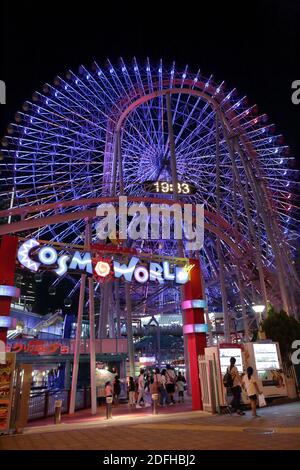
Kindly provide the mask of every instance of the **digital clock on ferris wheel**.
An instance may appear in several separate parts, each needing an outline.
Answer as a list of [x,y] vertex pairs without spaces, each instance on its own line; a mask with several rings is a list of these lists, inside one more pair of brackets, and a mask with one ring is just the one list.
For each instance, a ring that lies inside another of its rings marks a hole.
[[[143,183],[144,189],[148,192],[155,193],[170,194],[174,194],[173,186],[172,182],[161,180],[155,181],[146,181]],[[196,193],[196,188],[194,184],[189,182],[177,182],[177,190],[179,195],[188,195]]]

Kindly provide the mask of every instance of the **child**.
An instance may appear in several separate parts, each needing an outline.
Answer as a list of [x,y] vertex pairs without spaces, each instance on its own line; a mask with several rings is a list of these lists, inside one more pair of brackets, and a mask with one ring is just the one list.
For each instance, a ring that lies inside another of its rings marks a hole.
[[178,391],[178,403],[184,403],[184,394],[185,380],[183,376],[179,372],[176,384],[176,387]]
[[247,373],[243,378],[243,382],[245,386],[247,393],[248,396],[250,400],[252,412],[252,416],[254,417],[258,417],[260,416],[256,414],[257,401],[258,395],[262,393],[259,389],[255,378],[253,374],[253,370],[252,366],[247,368]]
[[159,396],[159,387],[157,381],[154,381],[154,379],[152,376],[150,379],[150,387],[149,385],[151,395],[152,407],[152,414],[157,414],[157,408]]
[[110,381],[108,381],[105,383],[105,387],[106,405],[106,419],[111,419],[112,417],[112,409],[113,393],[113,389],[112,385]]

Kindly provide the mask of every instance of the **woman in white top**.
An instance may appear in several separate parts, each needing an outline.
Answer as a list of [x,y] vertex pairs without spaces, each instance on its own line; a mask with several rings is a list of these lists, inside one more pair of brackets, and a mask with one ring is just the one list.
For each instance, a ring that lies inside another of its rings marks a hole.
[[257,382],[254,375],[253,374],[253,370],[252,366],[247,368],[247,373],[243,378],[243,382],[246,389],[247,394],[250,400],[251,405],[252,415],[254,417],[260,417],[256,413],[257,400],[258,396],[261,392],[258,387]]

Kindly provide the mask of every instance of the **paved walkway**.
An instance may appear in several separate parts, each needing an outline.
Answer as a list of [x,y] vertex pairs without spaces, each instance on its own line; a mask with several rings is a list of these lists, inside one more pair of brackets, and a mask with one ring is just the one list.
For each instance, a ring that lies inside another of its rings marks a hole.
[[140,410],[135,414],[120,414],[108,422],[100,417],[86,417],[82,414],[74,419],[65,419],[63,423],[58,425],[48,424],[42,426],[38,425],[27,427],[22,435],[4,436],[0,437],[0,449],[15,450],[27,450],[31,449],[42,450],[79,450],[83,449],[94,450],[102,449],[107,450],[140,449],[150,450],[237,449],[270,449],[277,450],[300,449],[300,402],[268,407],[259,411],[262,418],[253,419],[248,411],[245,416],[227,415],[216,415],[212,416],[206,413],[189,411],[181,408],[182,412],[178,412],[179,406],[170,408],[157,416],[148,415],[145,410]]

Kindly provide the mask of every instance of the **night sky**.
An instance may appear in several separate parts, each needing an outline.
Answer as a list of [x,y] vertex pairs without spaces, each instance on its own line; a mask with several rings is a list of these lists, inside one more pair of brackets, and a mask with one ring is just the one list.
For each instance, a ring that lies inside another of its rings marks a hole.
[[86,1],[80,5],[74,2],[3,2],[1,24],[2,45],[0,79],[5,80],[7,88],[7,105],[0,108],[0,135],[4,134],[6,126],[24,100],[30,99],[33,91],[40,88],[45,81],[52,81],[56,74],[62,74],[69,68],[76,69],[82,63],[88,65],[94,60],[102,65],[108,56],[112,62],[120,56],[128,60],[135,56],[142,60],[148,55],[153,63],[161,58],[170,63],[174,60],[181,66],[190,65],[190,69],[197,71],[199,67],[205,76],[214,75],[217,81],[225,81],[229,87],[236,87],[240,94],[249,96],[249,104],[258,104],[260,113],[267,113],[271,122],[275,122],[277,132],[282,133],[296,158],[300,155],[299,125],[300,121],[300,105],[296,106],[291,103],[291,82],[300,78],[299,58],[300,54],[300,2],[293,0],[261,0],[248,2],[216,2],[186,2],[181,3],[173,2],[107,2],[111,7],[104,6],[105,2],[100,2],[101,8],[96,9],[95,2]]
[[229,88],[236,87],[241,96],[248,95],[250,105],[258,104],[259,114],[266,113],[269,117],[269,122],[276,124],[276,132],[284,135],[285,141],[291,148],[291,153],[300,163],[300,105],[294,105],[291,100],[291,85],[294,80],[300,80],[299,58],[300,54],[300,1],[262,0],[245,2],[175,2],[119,2],[98,3],[102,7],[95,9],[96,2],[24,2],[3,1],[1,7],[1,32],[0,79],[6,81],[7,93],[7,105],[0,105],[0,134],[2,138],[8,124],[26,99],[30,100],[33,91],[41,89],[44,82],[51,82],[56,74],[63,74],[70,68],[76,70],[80,64],[90,65],[94,59],[102,66],[108,56],[112,62],[122,56],[126,61],[135,56],[143,62],[148,55],[153,64],[161,58],[170,65],[174,59],[178,68],[187,65],[196,72],[199,68],[205,77],[213,75],[217,82],[225,81]]

